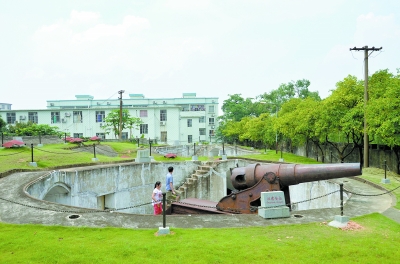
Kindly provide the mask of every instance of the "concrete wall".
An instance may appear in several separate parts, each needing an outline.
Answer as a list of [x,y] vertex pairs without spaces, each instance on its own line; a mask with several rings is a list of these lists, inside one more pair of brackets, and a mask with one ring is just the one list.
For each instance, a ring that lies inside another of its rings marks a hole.
[[[340,207],[340,192],[336,192],[329,195],[325,195],[327,194],[336,191],[340,188],[338,184],[330,181],[314,181],[316,182],[299,183],[301,184],[289,186],[290,195],[291,203],[302,202],[292,206],[292,210],[295,211],[324,208],[331,208]],[[344,191],[343,196],[344,201],[347,201],[348,195]],[[309,199],[322,196],[324,197],[312,200]]]
[[250,161],[229,159],[225,161],[220,162],[212,171],[210,178],[210,192],[208,195],[208,200],[218,202],[222,198],[227,195],[227,189],[231,186],[230,181],[230,169],[238,166],[240,167],[247,166]]
[[[17,136],[23,139],[21,140],[28,146],[30,146],[32,144],[36,145],[40,143],[41,141],[41,144],[55,144],[62,143],[64,142],[64,138],[61,138],[61,139],[57,136],[50,136],[46,135],[44,136],[42,135],[39,140],[39,136],[21,136],[23,137]],[[4,143],[13,139],[13,136],[3,136],[3,141]]]
[[[392,171],[397,172],[397,158],[394,152],[389,148],[385,146],[381,145],[370,145],[369,154],[369,163],[370,167],[374,167],[384,169],[384,162],[386,159],[388,169]],[[331,163],[331,151],[332,153],[332,162],[335,163],[341,162],[340,161],[336,150],[329,145],[323,146],[325,156],[325,163]],[[308,157],[315,159],[322,162],[322,155],[320,151],[316,149],[315,145],[310,143],[308,146],[309,150],[309,154]],[[355,163],[360,162],[360,152],[356,149],[348,155],[343,162],[350,163]],[[306,149],[305,145],[299,147],[293,148],[293,153],[302,156],[306,156]],[[347,155],[350,149],[352,149],[352,145],[350,145],[345,153]],[[290,151],[287,148],[283,151]],[[283,156],[284,159],[284,153]]]
[[[238,167],[244,167],[253,162],[245,160],[238,160],[230,159],[216,163],[209,163],[210,167],[206,167],[198,161],[161,163],[157,162],[147,163],[129,163],[121,165],[104,165],[67,169],[52,172],[28,186],[27,191],[32,197],[52,202],[93,209],[100,209],[134,207],[119,211],[128,213],[145,214],[152,214],[151,196],[156,181],[162,181],[162,190],[165,191],[165,177],[169,166],[174,166],[174,185],[177,190],[184,183],[199,169],[209,171],[199,176],[195,184],[189,185],[185,196],[217,202],[227,194],[227,189],[231,189],[230,184],[230,168]],[[325,181],[319,182],[305,183],[290,187],[291,202],[297,202],[320,196],[338,189],[338,185]],[[302,210],[319,208],[334,207],[338,206],[338,193],[305,203],[300,204],[293,210]]]
[[[27,192],[32,196],[39,199],[45,199],[49,201],[67,204],[70,198],[70,205],[87,208],[95,208],[104,209],[104,206],[110,208],[121,208],[133,206],[151,202],[151,197],[155,182],[162,181],[162,190],[165,191],[165,177],[169,166],[174,166],[174,186],[179,186],[184,182],[187,176],[192,174],[197,168],[200,162],[191,162],[161,163],[132,163],[121,165],[106,165],[68,169],[51,172],[48,176],[32,184],[27,188]],[[145,214],[152,214],[153,210],[151,204],[123,210],[121,212]],[[68,195],[63,196],[61,192],[52,190],[64,185],[66,190],[70,190]]]

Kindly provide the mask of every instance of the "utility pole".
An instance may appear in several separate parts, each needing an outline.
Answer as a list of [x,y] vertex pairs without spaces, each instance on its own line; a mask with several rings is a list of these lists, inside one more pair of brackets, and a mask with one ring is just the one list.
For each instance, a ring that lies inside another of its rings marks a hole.
[[119,101],[120,99],[120,111],[119,115],[120,113],[119,120],[119,140],[123,139],[122,138],[122,93],[124,93],[124,90],[121,90],[117,92],[120,94]]
[[[382,47],[378,48],[372,47],[373,48],[368,48],[368,46],[365,46],[361,48],[350,48],[350,51],[355,50],[355,51],[359,51],[363,50],[364,52],[364,154],[363,152],[364,168],[370,167],[369,166],[369,139],[367,131],[366,109],[368,100],[368,58],[371,53],[372,54],[373,51],[378,51],[382,49]],[[368,55],[368,50],[372,52]]]

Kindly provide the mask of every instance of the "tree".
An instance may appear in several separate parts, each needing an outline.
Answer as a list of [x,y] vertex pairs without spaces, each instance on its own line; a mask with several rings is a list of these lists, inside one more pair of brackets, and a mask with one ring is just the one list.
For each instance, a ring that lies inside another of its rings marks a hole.
[[375,73],[370,79],[369,85],[370,91],[370,99],[367,108],[367,117],[368,131],[378,143],[384,144],[392,148],[397,158],[397,172],[400,173],[400,118],[399,114],[400,100],[400,70],[398,70],[397,75],[393,75],[386,70],[382,70]]
[[257,117],[248,120],[247,124],[245,125],[246,131],[246,137],[250,139],[250,140],[254,142],[258,142],[262,143],[266,148],[268,144],[272,146],[275,141],[275,138],[276,132],[274,129],[273,121],[273,117],[268,113],[264,113]]
[[313,142],[317,149],[319,149],[322,155],[322,160],[324,163],[324,150],[319,139],[315,133],[315,123],[319,116],[321,102],[316,100],[312,97],[308,97],[304,99],[296,98],[291,99],[283,105],[278,117],[276,124],[277,128],[281,134],[290,139],[292,145],[297,146],[306,143],[306,155],[308,158],[308,142]]
[[226,100],[224,100],[222,107],[223,115],[219,117],[220,120],[225,121],[231,120],[236,121],[240,121],[243,117],[255,115],[252,112],[253,108],[254,110],[253,103],[250,98],[245,98],[247,99],[242,98],[240,94],[235,94],[233,95],[228,95],[231,97]]
[[286,84],[282,84],[275,90],[273,90],[269,93],[265,93],[257,97],[271,106],[271,110],[277,107],[279,110],[283,104],[293,98],[297,98],[304,99],[309,97],[313,98],[318,101],[322,99],[319,96],[318,92],[311,92],[308,88],[311,81],[304,79],[296,81],[292,81]]
[[130,132],[130,139],[134,138],[133,137],[133,135],[132,130],[135,129],[139,128],[140,124],[142,124],[143,123],[141,119],[137,117],[133,117],[131,116],[127,118],[126,123],[126,127],[129,128]]
[[[358,148],[360,153],[360,164],[362,164],[362,160],[363,125],[363,109],[364,105],[363,94],[363,82],[359,80],[354,76],[349,75],[341,81],[336,84],[337,89],[333,91],[331,96],[322,101],[321,107],[320,116],[316,123],[316,135],[318,135],[320,140],[329,144],[337,150],[340,159],[343,163],[346,157],[351,154],[354,148]],[[347,148],[352,147],[351,150]]]
[[239,141],[240,132],[239,127],[240,129],[239,122],[231,120],[228,121],[220,123],[219,130],[225,139],[226,139],[232,142],[236,142]]
[[[117,110],[112,110],[105,118],[105,126],[102,127],[107,131],[107,128],[111,129],[113,132],[116,139],[119,135],[120,113],[120,109],[115,109]],[[122,126],[121,130],[125,129],[126,128],[130,128],[130,132],[132,137],[132,130],[133,128],[137,128],[142,122],[140,118],[132,117],[130,115],[128,110],[123,108],[122,113]]]
[[3,120],[1,116],[0,117],[0,131],[5,131],[7,126],[7,123]]
[[13,134],[19,136],[28,136],[49,135],[55,135],[60,137],[60,138],[65,134],[61,131],[59,131],[59,128],[55,126],[51,126],[46,124],[38,124],[30,122],[25,123],[19,122],[18,122],[14,125],[8,125],[8,129],[6,130],[6,134]]

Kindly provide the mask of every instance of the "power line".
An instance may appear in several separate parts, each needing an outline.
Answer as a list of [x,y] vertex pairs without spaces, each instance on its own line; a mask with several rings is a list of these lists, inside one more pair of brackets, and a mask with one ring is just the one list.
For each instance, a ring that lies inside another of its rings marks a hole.
[[119,92],[118,90],[118,94],[120,95],[119,99],[120,101],[120,105],[119,122],[119,140],[123,139],[122,138],[122,106],[123,102],[122,99],[122,95],[125,91],[124,90],[120,90]]
[[[382,47],[378,48],[373,47],[369,48],[367,47],[369,46],[365,46],[361,48],[353,47],[355,48],[350,48],[350,51],[354,50],[357,51],[364,51],[364,153],[363,157],[364,161],[364,168],[369,167],[369,141],[367,131],[366,113],[366,109],[368,98],[368,58],[374,51],[378,51],[382,49]],[[371,51],[370,55],[368,52]]]

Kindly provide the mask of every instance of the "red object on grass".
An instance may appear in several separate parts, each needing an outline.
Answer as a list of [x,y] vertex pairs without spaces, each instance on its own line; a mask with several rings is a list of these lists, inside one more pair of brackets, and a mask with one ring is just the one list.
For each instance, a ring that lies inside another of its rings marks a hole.
[[169,153],[163,156],[166,158],[176,158],[177,156],[177,155],[173,153]]
[[21,141],[17,140],[10,140],[12,141],[5,142],[3,145],[3,147],[8,148],[14,147],[18,147],[25,146],[25,143]]
[[72,138],[68,141],[71,143],[79,143],[83,142],[83,139],[79,138]]

